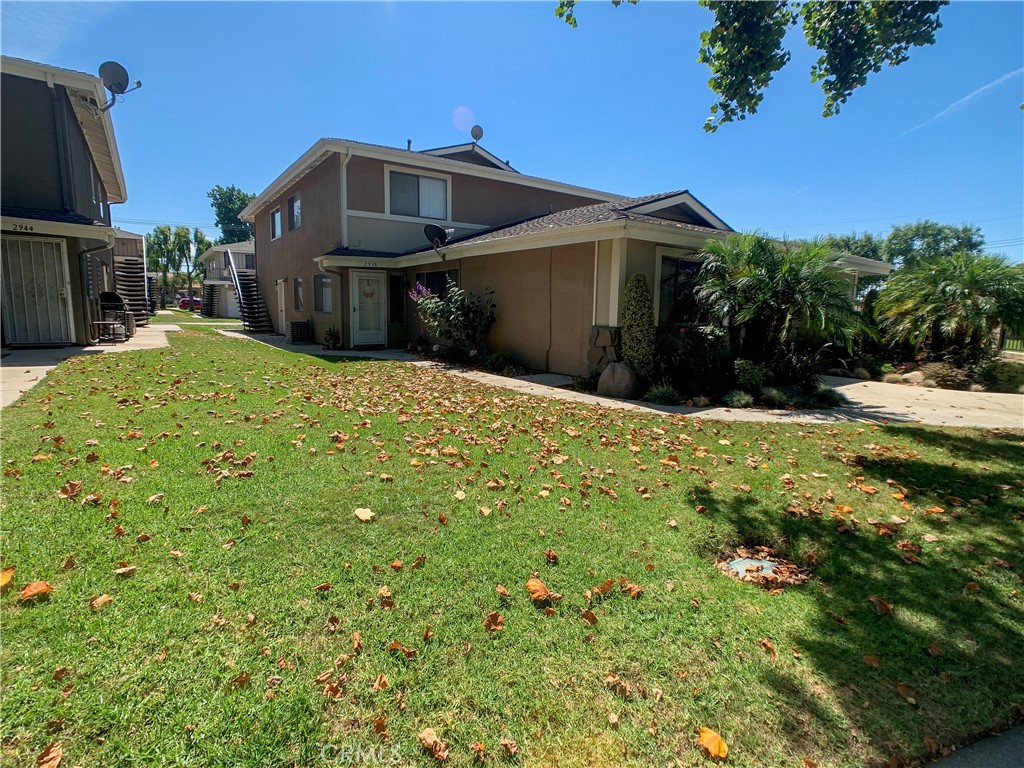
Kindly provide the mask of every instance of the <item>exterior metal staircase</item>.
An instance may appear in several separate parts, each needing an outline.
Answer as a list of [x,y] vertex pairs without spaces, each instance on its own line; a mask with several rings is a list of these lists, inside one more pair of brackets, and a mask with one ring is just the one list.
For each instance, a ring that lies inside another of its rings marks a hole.
[[252,269],[238,269],[235,265],[233,254],[229,259],[229,267],[242,317],[243,329],[253,333],[273,333],[274,330],[269,311],[256,277],[256,271]]

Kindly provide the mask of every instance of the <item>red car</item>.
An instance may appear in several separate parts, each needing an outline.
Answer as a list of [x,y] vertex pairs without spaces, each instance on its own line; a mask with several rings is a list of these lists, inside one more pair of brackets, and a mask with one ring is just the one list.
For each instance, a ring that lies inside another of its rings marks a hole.
[[[201,310],[202,306],[202,298],[194,295],[191,300],[191,310],[196,311]],[[179,298],[178,307],[179,309],[186,310],[190,309],[188,296]]]

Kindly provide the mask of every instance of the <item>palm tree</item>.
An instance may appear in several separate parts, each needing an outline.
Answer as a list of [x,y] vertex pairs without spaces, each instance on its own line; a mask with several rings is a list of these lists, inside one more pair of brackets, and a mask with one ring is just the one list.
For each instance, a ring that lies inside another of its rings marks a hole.
[[703,253],[705,261],[698,277],[697,300],[714,318],[728,326],[731,355],[765,363],[777,359],[790,335],[799,327],[801,331],[820,334],[849,348],[862,325],[853,305],[851,283],[844,275],[832,250],[824,243],[813,241],[791,247],[758,234],[737,234],[724,241],[709,241]]
[[1003,256],[961,252],[939,256],[897,272],[889,279],[875,306],[875,313],[889,341],[909,342],[932,358],[942,357],[960,365],[973,365],[991,355],[994,350],[995,331],[1001,326],[1013,332],[1024,328],[1024,264],[1011,265]]

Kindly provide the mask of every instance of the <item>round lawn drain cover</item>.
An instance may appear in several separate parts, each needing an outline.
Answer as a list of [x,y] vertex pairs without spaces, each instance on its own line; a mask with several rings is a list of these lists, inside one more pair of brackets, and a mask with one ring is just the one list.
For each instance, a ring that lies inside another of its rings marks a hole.
[[740,547],[735,551],[734,555],[720,558],[716,561],[716,565],[723,573],[737,579],[755,584],[773,590],[805,583],[810,577],[810,573],[790,560],[777,556],[768,547],[756,547],[752,548]]

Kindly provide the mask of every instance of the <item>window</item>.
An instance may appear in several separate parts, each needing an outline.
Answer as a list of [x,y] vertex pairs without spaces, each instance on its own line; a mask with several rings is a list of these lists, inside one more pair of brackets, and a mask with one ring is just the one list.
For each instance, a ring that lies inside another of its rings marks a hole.
[[661,278],[659,288],[659,325],[669,325],[696,322],[699,318],[698,309],[693,296],[696,276],[701,267],[701,262],[687,259],[663,256],[661,260]]
[[294,230],[300,228],[301,224],[301,199],[297,196],[292,196],[288,202],[288,226],[289,230]]
[[314,308],[316,312],[333,313],[333,303],[332,278],[328,275],[319,274],[314,276]]
[[390,198],[390,214],[443,220],[447,220],[447,179],[415,175],[391,171],[389,176]]
[[245,254],[244,259],[245,269],[254,270],[255,268],[255,254]]
[[449,280],[456,285],[458,284],[458,270],[453,269],[451,270],[442,270],[423,273],[417,273],[416,278],[417,284],[424,286],[433,294],[442,297],[447,296]]
[[303,306],[302,277],[297,276],[293,278],[294,308],[297,311],[303,311]]
[[404,324],[406,321],[406,295],[405,278],[404,274],[390,274],[388,279],[389,301],[389,317],[388,322],[391,324]]
[[271,234],[271,240],[278,239],[281,235],[281,223],[282,221],[280,208],[276,208],[271,214],[270,222]]

